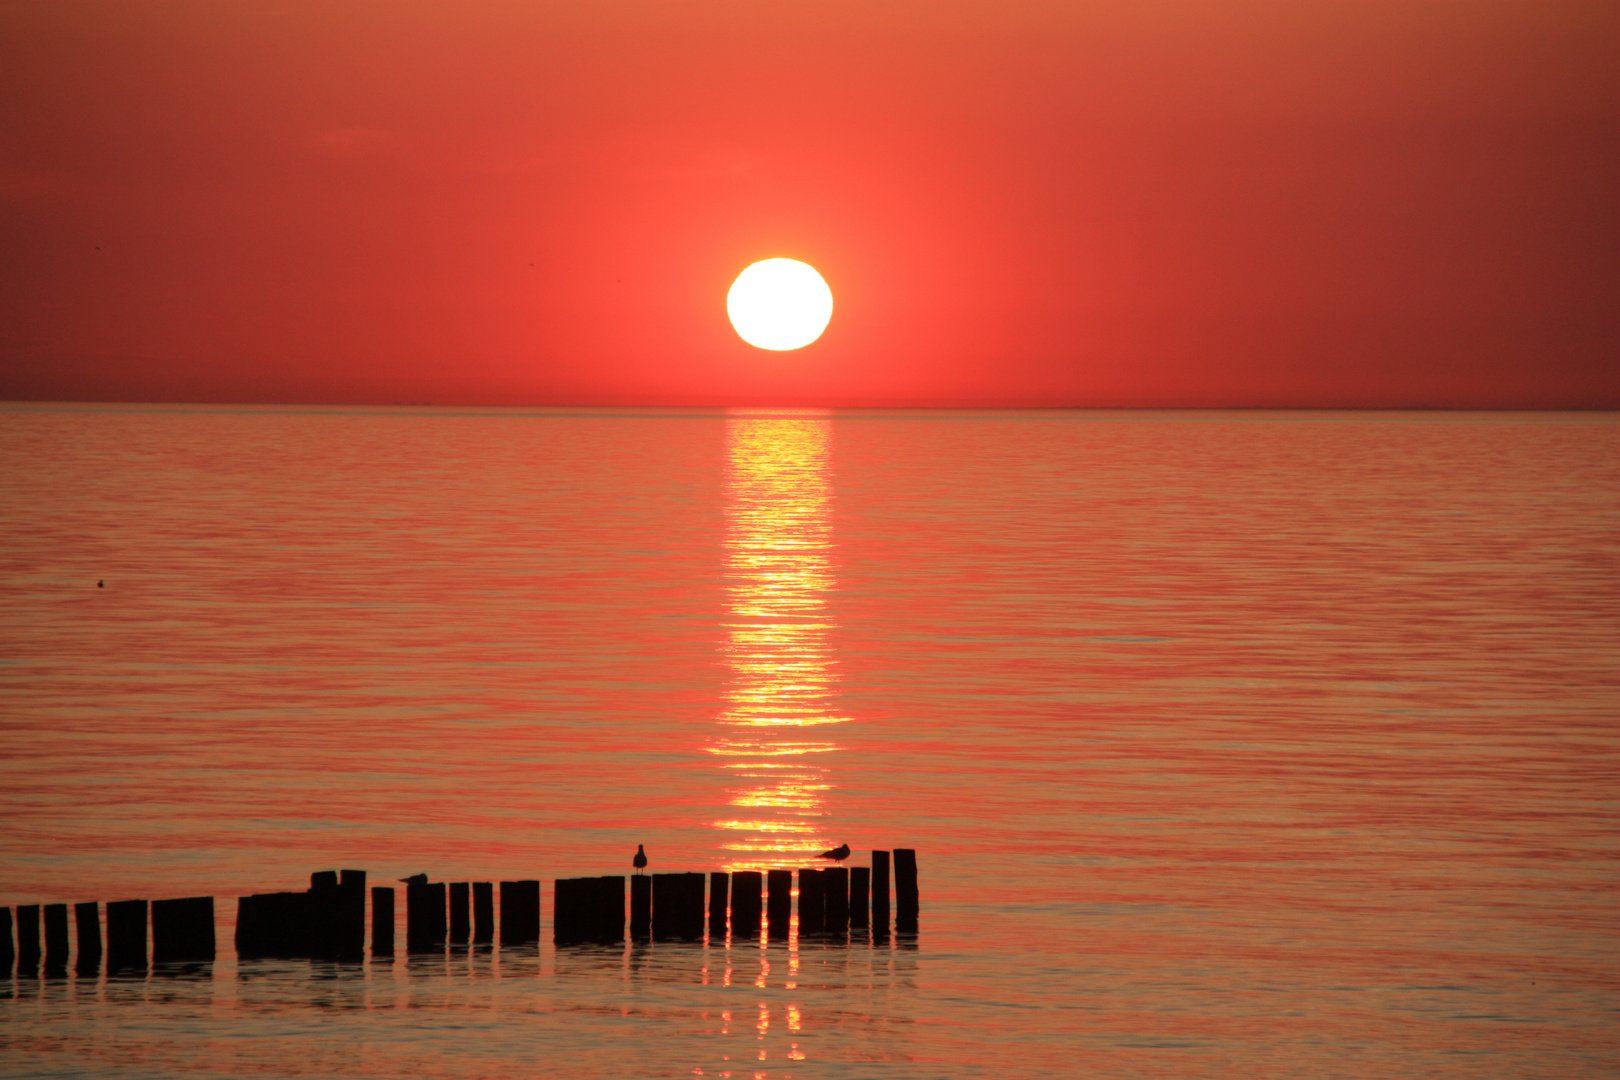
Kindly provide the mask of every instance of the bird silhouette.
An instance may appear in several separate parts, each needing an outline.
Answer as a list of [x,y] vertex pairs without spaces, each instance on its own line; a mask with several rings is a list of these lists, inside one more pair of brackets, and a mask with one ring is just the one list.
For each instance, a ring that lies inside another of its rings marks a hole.
[[648,864],[648,860],[644,850],[644,845],[638,843],[638,850],[632,861],[633,867],[639,872],[643,870]]
[[428,883],[428,876],[424,873],[419,873],[406,878],[398,879],[400,881],[408,885],[424,885]]
[[841,861],[849,857],[851,850],[847,844],[843,844],[836,848],[820,853],[817,857],[837,861]]

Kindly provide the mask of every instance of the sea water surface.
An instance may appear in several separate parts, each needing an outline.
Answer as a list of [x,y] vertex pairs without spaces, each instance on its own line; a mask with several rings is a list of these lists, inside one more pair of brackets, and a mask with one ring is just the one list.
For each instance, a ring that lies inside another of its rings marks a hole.
[[[1495,414],[492,410],[0,405],[0,904],[202,895],[218,897],[221,953],[214,965],[124,979],[0,975],[0,1075],[211,1077],[1594,1077],[1620,1074],[1620,421],[1612,415]],[[462,950],[350,966],[237,960],[229,946],[235,895],[304,887],[312,870],[365,868],[376,884],[419,872],[456,882],[622,873],[640,842],[659,871],[792,867],[839,843],[918,850],[923,915],[916,939]]]

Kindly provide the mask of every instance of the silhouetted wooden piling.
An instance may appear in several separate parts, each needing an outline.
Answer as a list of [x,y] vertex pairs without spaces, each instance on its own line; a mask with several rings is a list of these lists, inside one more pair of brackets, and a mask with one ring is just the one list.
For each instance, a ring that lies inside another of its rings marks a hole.
[[826,911],[824,871],[816,869],[800,869],[799,874],[799,888],[798,907],[799,913],[798,928],[800,937],[822,934],[826,929]]
[[643,875],[633,875],[630,880],[630,933],[632,941],[641,942],[650,940],[652,921],[652,882],[650,877]]
[[850,907],[849,868],[841,866],[828,867],[823,872],[825,907],[825,924],[827,932],[834,934],[844,934],[848,932]]
[[733,940],[758,938],[761,926],[763,875],[757,871],[739,871],[731,873],[730,890],[730,929]]
[[889,852],[874,850],[871,854],[872,863],[871,872],[871,925],[874,932],[880,937],[887,936],[889,929],[890,901],[889,897],[890,859]]
[[724,872],[712,872],[709,877],[708,933],[711,941],[723,941],[726,935],[729,894],[729,875]]
[[538,942],[540,937],[540,884],[538,880],[500,881],[501,908],[500,913],[500,940],[503,945],[518,945]]
[[792,871],[774,869],[767,872],[768,902],[767,900],[768,932],[770,939],[786,939],[789,934],[792,905]]
[[68,963],[70,948],[67,905],[63,903],[43,905],[44,945],[43,965],[46,969],[53,972],[65,973]]
[[16,958],[13,935],[13,921],[12,912],[9,907],[0,908],[0,978],[9,978]]
[[896,906],[896,931],[904,933],[916,933],[918,926],[919,903],[915,849],[894,849],[895,890]]
[[99,910],[98,903],[91,901],[76,904],[74,909],[77,950],[75,965],[76,973],[82,977],[93,977],[99,969],[103,951]]
[[851,929],[866,929],[870,924],[870,914],[869,901],[871,872],[869,867],[849,867],[850,883],[849,906],[849,918]]
[[594,878],[560,879],[555,882],[554,941],[560,944],[583,943],[613,944],[623,941],[625,922],[625,885],[623,876],[604,876]]
[[653,875],[653,940],[697,940],[703,938],[705,917],[704,892],[705,881],[702,873],[669,873]]
[[210,962],[215,959],[216,945],[213,897],[190,897],[152,901],[151,908],[153,963],[158,964],[172,962]]
[[345,869],[340,874],[337,906],[337,924],[333,934],[334,958],[359,962],[364,957],[366,924],[365,914],[367,873],[363,870]]
[[289,943],[289,955],[334,960],[340,952],[343,900],[337,871],[321,871],[310,874],[310,887],[306,895],[302,934]]
[[407,885],[407,952],[431,951],[444,945],[447,931],[446,916],[446,883],[411,884]]
[[455,944],[463,944],[469,940],[471,933],[470,883],[464,882],[449,883],[449,940]]
[[472,940],[474,944],[488,944],[494,941],[494,918],[493,887],[491,882],[472,882],[473,932]]
[[393,957],[395,950],[395,888],[374,885],[371,890],[372,917],[371,922],[371,954],[375,957]]
[[17,923],[17,965],[19,976],[26,972],[30,975],[36,974],[42,957],[40,935],[40,905],[18,905],[16,909]]
[[309,957],[313,954],[311,924],[314,917],[313,893],[290,891],[239,897],[235,940],[236,950],[240,959],[278,958],[283,959]]
[[144,900],[113,901],[106,904],[106,921],[107,947],[106,964],[108,973],[141,971],[147,967],[147,930],[148,902]]

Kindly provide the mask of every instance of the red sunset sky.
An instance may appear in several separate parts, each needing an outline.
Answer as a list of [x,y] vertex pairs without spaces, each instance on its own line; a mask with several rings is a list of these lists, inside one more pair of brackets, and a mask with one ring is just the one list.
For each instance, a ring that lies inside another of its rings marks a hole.
[[[694,404],[1205,405],[1619,407],[1620,4],[1601,2],[1187,3],[724,2],[104,3],[40,0],[0,5],[0,398],[146,401]],[[814,263],[832,285],[838,309],[824,338],[798,353],[764,353],[739,341],[724,316],[725,288],[745,264],[781,254]]]

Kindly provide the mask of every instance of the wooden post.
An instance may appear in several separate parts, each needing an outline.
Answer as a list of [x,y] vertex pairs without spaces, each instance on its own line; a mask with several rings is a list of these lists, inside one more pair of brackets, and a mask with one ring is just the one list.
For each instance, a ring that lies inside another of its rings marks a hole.
[[633,875],[630,880],[630,932],[632,941],[641,942],[651,940],[652,893],[652,879],[645,875]]
[[395,950],[395,888],[374,885],[371,889],[372,918],[371,941],[371,956],[376,957],[393,957]]
[[791,895],[793,871],[773,869],[767,872],[768,903],[767,908],[769,938],[784,940],[788,938],[791,918],[792,899]]
[[894,849],[894,858],[896,910],[896,932],[901,933],[916,933],[918,926],[919,903],[915,849]]
[[823,871],[825,906],[825,926],[827,932],[838,936],[848,932],[850,904],[849,871],[847,867],[835,866]]
[[701,940],[704,930],[704,875],[700,873],[653,874],[653,940]]
[[761,929],[762,891],[763,875],[757,871],[738,871],[731,874],[730,889],[731,896],[730,927],[733,940],[748,939],[757,939]]
[[69,938],[67,905],[63,903],[44,905],[43,910],[44,932],[44,967],[48,972],[65,973],[69,957]]
[[432,951],[446,943],[446,895],[445,883],[411,884],[407,885],[407,952]]
[[540,935],[540,881],[527,879],[516,881],[501,881],[500,886],[501,905],[500,918],[500,939],[502,945],[513,945],[539,942]]
[[341,871],[338,889],[337,922],[332,935],[336,958],[357,962],[364,957],[366,924],[365,912],[366,896],[366,871],[346,869]]
[[612,944],[623,941],[625,921],[625,886],[623,876],[604,876],[592,878],[559,879],[555,882],[554,941],[559,944],[586,943]]
[[854,929],[866,929],[870,924],[870,913],[869,900],[871,872],[869,867],[849,867],[850,881],[849,912],[850,926]]
[[2,907],[0,911],[0,977],[9,978],[11,974],[16,955],[13,940],[13,923],[12,912],[9,907]]
[[[240,959],[310,957],[313,952],[309,927],[312,917],[312,894],[305,892],[280,892],[239,897],[234,944]],[[111,905],[108,905],[109,943],[111,939]]]
[[493,888],[491,882],[472,882],[473,932],[473,944],[488,944],[494,941],[494,919]]
[[94,977],[98,971],[103,951],[99,910],[97,902],[84,902],[75,905],[75,925],[77,942],[76,973],[81,977]]
[[40,905],[18,905],[16,909],[18,942],[17,957],[17,971],[19,977],[36,977],[41,958],[40,927]]
[[798,900],[799,918],[798,927],[801,940],[810,935],[818,935],[826,931],[826,912],[824,871],[817,869],[800,869],[799,874],[799,896]]
[[303,940],[294,944],[299,955],[322,959],[334,959],[340,950],[340,930],[342,914],[342,895],[337,871],[312,872],[306,901]]
[[173,962],[210,962],[215,959],[216,945],[213,898],[208,896],[152,901],[151,915],[154,964]]
[[109,975],[118,971],[135,972],[145,970],[147,966],[147,927],[148,905],[147,900],[130,900],[106,903],[107,954],[106,963]]
[[880,939],[886,938],[889,932],[889,920],[890,908],[889,895],[890,861],[889,852],[874,850],[871,854],[872,859],[871,876],[871,925],[874,932]]
[[729,875],[724,872],[712,872],[709,876],[709,886],[708,933],[711,942],[719,943],[725,940],[727,928],[727,911],[729,904]]
[[466,882],[457,882],[449,884],[449,940],[455,944],[466,943],[470,937],[471,930],[470,911],[470,884]]

